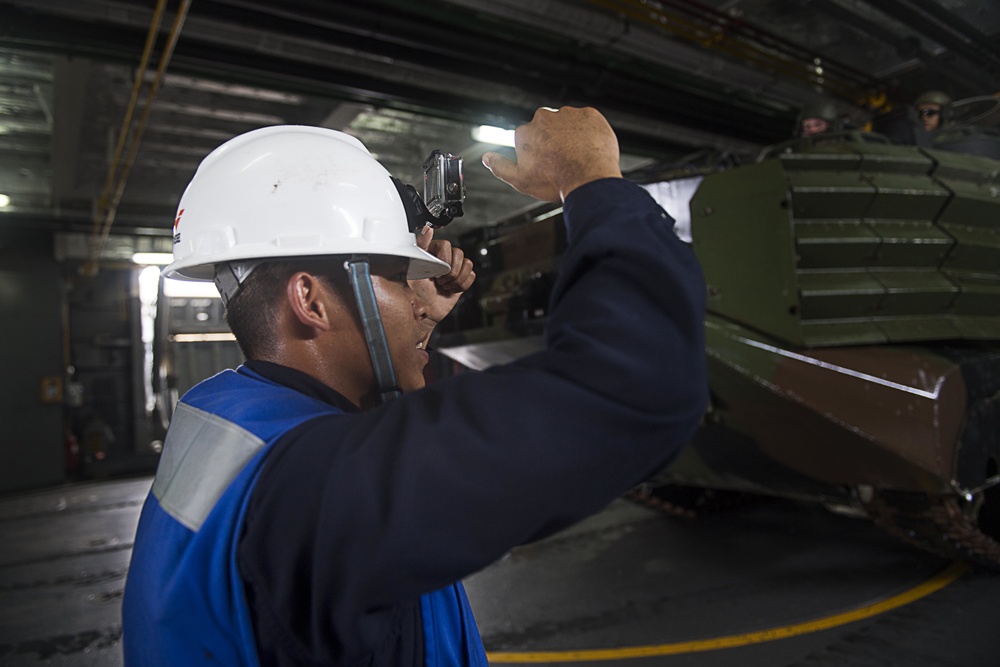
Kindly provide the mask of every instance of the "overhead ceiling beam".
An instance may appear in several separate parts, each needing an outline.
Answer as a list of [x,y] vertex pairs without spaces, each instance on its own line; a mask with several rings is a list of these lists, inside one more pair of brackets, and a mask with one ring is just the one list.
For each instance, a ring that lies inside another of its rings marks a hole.
[[989,38],[974,26],[940,4],[932,0],[910,0],[915,6],[932,17],[936,21],[947,26],[964,39],[968,40],[974,46],[986,57],[994,63],[994,67],[1000,66],[1000,46],[996,41]]
[[[394,107],[474,123],[516,123],[527,119],[536,107],[543,104],[582,103],[645,116],[653,123],[662,121],[753,143],[768,143],[785,137],[794,110],[779,115],[769,108],[762,113],[760,103],[714,89],[709,83],[662,70],[655,81],[650,78],[658,68],[635,62],[628,71],[611,62],[602,68],[566,53],[563,58],[522,55],[511,64],[499,58],[495,44],[486,52],[481,44],[498,38],[478,36],[479,49],[466,54],[456,47],[454,53],[442,56],[440,46],[430,46],[418,56],[414,46],[370,38],[357,41],[373,56],[391,61],[431,59],[428,64],[469,78],[470,82],[495,81],[517,83],[509,101],[477,98],[477,86],[471,84],[450,89],[434,89],[434,73],[427,71],[420,83],[392,81],[390,77],[348,70],[333,58],[321,64],[269,52],[261,52],[259,43],[244,39],[238,44],[220,44],[199,36],[220,6],[208,1],[194,5],[185,37],[178,45],[173,60],[174,71],[212,78],[225,77],[253,85],[305,92],[340,100]],[[108,44],[140,44],[141,37],[136,27],[90,23],[70,17],[43,16],[8,6],[1,6],[0,20],[15,28],[0,39],[55,50],[70,50],[127,60],[136,58],[135,50],[109,53]],[[317,42],[344,44],[352,31],[344,30],[335,34],[317,32],[328,28],[296,23],[286,29],[298,40],[314,31]],[[268,44],[284,38],[274,32],[275,18],[240,11],[241,26],[269,26]],[[455,30],[442,31],[438,41],[432,30],[426,37],[428,44],[455,39]],[[523,44],[508,44],[510,52],[525,51]],[[220,32],[222,16],[216,15],[214,32]],[[387,75],[392,75],[392,64],[386,64]]]
[[958,37],[949,27],[955,23],[950,21],[947,28],[937,17],[927,15],[900,0],[867,0],[870,4],[891,17],[907,25],[917,33],[926,35],[956,55],[962,57],[972,63],[996,71],[1000,71],[1000,56],[995,47],[982,48],[978,40],[969,37],[964,30]]
[[916,36],[900,36],[884,26],[847,9],[832,0],[811,0],[811,5],[833,19],[858,28],[881,42],[892,46],[902,55],[913,58],[925,68],[930,76],[924,78],[935,78],[961,88],[962,94],[977,95],[992,88],[989,78],[974,69],[955,66],[927,51]]

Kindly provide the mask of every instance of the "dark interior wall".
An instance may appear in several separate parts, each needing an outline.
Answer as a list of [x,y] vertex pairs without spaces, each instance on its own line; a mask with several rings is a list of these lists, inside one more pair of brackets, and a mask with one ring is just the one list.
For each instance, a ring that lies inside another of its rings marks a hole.
[[[65,372],[62,361],[62,285],[59,267],[53,257],[51,235],[47,232],[0,229],[0,376],[0,493],[54,484],[64,481],[64,409],[56,394]],[[46,394],[52,402],[43,401],[42,383],[45,378],[53,379],[52,393]]]
[[138,338],[133,333],[134,308],[139,299],[134,292],[137,284],[135,268],[113,268],[105,266],[91,278],[75,277],[68,298],[68,314],[70,337],[70,354],[74,372],[74,379],[80,386],[82,397],[81,405],[69,411],[73,427],[80,440],[81,474],[101,474],[93,466],[107,468],[113,462],[128,458],[134,452],[133,409],[136,390],[132,376],[132,354]]

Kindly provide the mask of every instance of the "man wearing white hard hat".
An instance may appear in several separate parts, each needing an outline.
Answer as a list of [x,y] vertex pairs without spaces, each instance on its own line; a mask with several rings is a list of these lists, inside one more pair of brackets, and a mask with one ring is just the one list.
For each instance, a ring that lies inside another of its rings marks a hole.
[[553,294],[543,351],[512,363],[422,386],[429,334],[475,277],[461,251],[423,231],[422,205],[354,139],[332,130],[289,126],[259,129],[229,141],[206,158],[180,201],[175,228],[175,259],[166,276],[215,281],[227,303],[227,319],[247,359],[243,365],[202,382],[183,397],[170,424],[159,469],[141,516],[123,603],[125,665],[486,665],[485,651],[460,581],[519,545],[543,538],[596,511],[671,461],[690,438],[705,409],[704,284],[693,252],[672,233],[672,221],[640,187],[621,178],[617,139],[597,110],[568,108],[541,111],[517,132],[517,163],[489,153],[483,161],[500,180],[543,201],[563,201],[568,247]]

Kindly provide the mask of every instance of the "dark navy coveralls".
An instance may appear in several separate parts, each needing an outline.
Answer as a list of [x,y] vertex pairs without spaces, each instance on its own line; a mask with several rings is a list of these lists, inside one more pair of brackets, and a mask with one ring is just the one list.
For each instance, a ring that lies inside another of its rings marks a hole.
[[204,381],[186,394],[173,418],[156,479],[140,520],[123,606],[123,636],[126,665],[485,665],[485,655],[459,580],[493,562],[515,546],[543,538],[591,514],[671,461],[692,435],[707,405],[703,320],[705,287],[692,250],[672,233],[672,221],[639,186],[622,179],[602,179],[574,190],[564,204],[569,245],[554,289],[545,336],[546,350],[513,363],[441,381],[363,413],[334,391],[301,372],[257,360]]

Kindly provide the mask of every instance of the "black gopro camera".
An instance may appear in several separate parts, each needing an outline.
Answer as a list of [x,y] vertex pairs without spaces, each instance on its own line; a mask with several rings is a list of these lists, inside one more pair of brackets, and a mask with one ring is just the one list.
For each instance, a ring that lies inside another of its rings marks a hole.
[[[445,221],[439,224],[446,224],[456,217],[462,216],[465,191],[462,168],[462,158],[439,150],[434,150],[425,161],[422,166],[424,174],[424,201],[430,213],[436,219]],[[431,222],[432,226],[441,226]]]
[[392,180],[402,199],[411,232],[417,233],[426,225],[436,228],[445,226],[455,218],[463,215],[463,204],[465,197],[465,189],[462,170],[462,158],[439,150],[433,150],[421,167],[424,174],[424,194],[422,199],[413,186],[406,184],[393,176]]

